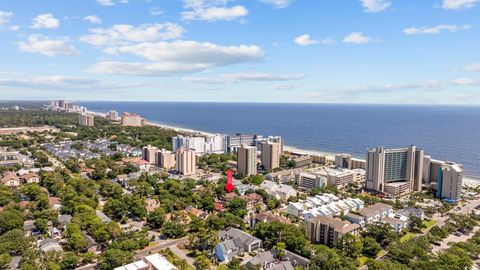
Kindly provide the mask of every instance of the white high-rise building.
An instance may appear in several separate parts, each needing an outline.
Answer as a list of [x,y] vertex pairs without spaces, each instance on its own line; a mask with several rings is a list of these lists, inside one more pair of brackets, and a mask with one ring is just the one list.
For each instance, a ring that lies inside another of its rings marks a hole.
[[180,148],[176,150],[176,169],[178,173],[188,176],[189,175],[194,175],[196,171],[196,154],[194,149],[184,148]]
[[225,135],[216,134],[218,135],[203,137],[187,137],[180,135],[176,136],[172,138],[172,147],[173,151],[183,147],[187,148],[194,149],[197,154],[201,155],[211,153],[225,153]]
[[421,191],[423,173],[424,151],[413,146],[406,148],[385,149],[380,147],[367,151],[366,166],[366,188],[369,189],[387,193],[393,196],[400,196],[408,194],[414,191]]
[[118,121],[119,119],[119,115],[117,111],[113,110],[111,112],[110,110],[107,114],[107,119],[113,121]]

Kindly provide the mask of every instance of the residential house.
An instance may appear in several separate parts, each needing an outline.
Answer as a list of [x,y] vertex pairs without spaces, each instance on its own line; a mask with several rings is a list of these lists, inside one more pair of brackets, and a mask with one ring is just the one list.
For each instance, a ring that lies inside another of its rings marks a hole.
[[6,186],[13,188],[19,187],[21,185],[21,181],[19,177],[13,172],[4,172],[3,176],[0,180],[0,182]]
[[26,183],[40,183],[40,179],[39,175],[38,175],[34,173],[28,173],[19,177]]
[[100,210],[96,210],[96,215],[101,219],[104,224],[107,224],[111,222],[112,220],[102,212]]
[[63,249],[57,241],[57,240],[51,238],[47,238],[47,239],[40,241],[39,246],[40,246],[40,250],[44,253],[53,252],[63,252]]
[[89,235],[86,231],[82,231],[82,235],[87,242],[87,246],[86,248],[88,252],[95,253],[99,251],[100,251],[100,245],[98,244],[97,243],[94,238]]
[[392,206],[382,203],[376,203],[376,204],[366,207],[363,209],[359,211],[359,214],[365,218],[365,224],[367,225],[375,222],[379,222],[382,218],[389,216],[392,212]]
[[365,225],[365,218],[362,216],[355,214],[351,213],[347,213],[345,216],[345,219],[354,224],[357,224],[364,228]]
[[235,228],[231,228],[226,231],[219,231],[218,235],[220,242],[216,247],[216,256],[219,261],[224,262],[228,262],[234,257],[238,255],[242,254],[246,252],[251,252],[255,251],[259,249],[263,246],[263,241],[245,232]]

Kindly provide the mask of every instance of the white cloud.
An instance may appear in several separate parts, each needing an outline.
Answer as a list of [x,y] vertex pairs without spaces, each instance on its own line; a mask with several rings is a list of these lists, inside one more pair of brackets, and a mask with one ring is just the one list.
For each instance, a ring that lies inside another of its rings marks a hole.
[[391,2],[387,0],[360,0],[366,12],[373,13],[379,12],[383,11],[387,9],[391,6]]
[[443,9],[456,10],[466,9],[474,7],[478,0],[443,0],[442,7]]
[[17,31],[21,28],[20,27],[19,25],[13,25],[9,27],[9,30],[12,31]]
[[0,11],[0,26],[8,23],[10,20],[10,19],[15,15],[11,12]]
[[59,20],[54,17],[51,13],[47,13],[49,14],[45,14],[39,15],[33,19],[33,23],[31,27],[37,29],[53,29],[57,28],[61,25],[60,24]]
[[230,20],[234,20],[248,15],[248,10],[244,6],[238,5],[230,7],[227,6],[229,0],[183,0],[184,4],[184,8],[188,10],[183,12],[182,13],[182,20],[202,20],[207,21]]
[[276,8],[280,9],[285,8],[289,6],[293,0],[259,0],[262,2],[266,4],[268,4],[274,6]]
[[302,46],[306,46],[318,44],[322,44],[329,45],[334,43],[334,40],[330,38],[326,38],[322,40],[315,40],[310,37],[310,35],[306,34],[305,34],[295,38],[294,41],[295,43]]
[[299,80],[305,78],[305,74],[285,74],[285,75],[261,73],[233,73],[229,74],[223,74],[218,76],[212,77],[185,77],[181,80],[197,83],[210,84],[228,84],[237,83],[243,81],[282,81]]
[[162,15],[164,13],[163,10],[157,7],[152,7],[150,10],[150,14],[155,16],[158,15]]
[[480,72],[480,64],[470,64],[472,65],[467,65],[469,66],[465,67],[465,71],[476,72]]
[[105,90],[114,90],[139,86],[141,84],[124,84],[112,82],[106,82],[98,80],[83,78],[59,76],[60,75],[48,76],[32,76],[24,74],[9,73],[8,76],[0,75],[0,88],[22,88],[56,90],[82,90],[86,91]]
[[83,21],[86,21],[93,24],[101,24],[102,22],[102,21],[99,16],[95,15],[90,15],[85,17],[84,16]]
[[452,82],[456,85],[463,86],[480,86],[480,80],[469,78],[460,78],[455,80]]
[[436,25],[438,26],[430,27],[420,27],[422,28],[413,27],[404,29],[403,32],[408,35],[425,34],[438,34],[442,32],[442,31],[457,32],[463,30],[467,30],[471,28],[471,26],[469,25],[460,25],[462,26],[456,25]]
[[82,36],[80,40],[87,43],[98,46],[125,44],[132,42],[151,42],[161,40],[174,39],[179,37],[183,34],[184,30],[180,25],[173,23],[167,23],[169,22],[161,24],[147,24],[138,26],[138,27],[130,25],[115,25],[110,28],[98,28],[90,29],[91,35]]
[[18,47],[20,50],[25,52],[42,54],[47,56],[66,55],[75,55],[80,54],[72,45],[68,44],[68,39],[64,38],[65,39],[51,39],[48,37],[40,35],[30,35],[26,42],[19,42]]
[[135,63],[129,62],[107,61],[101,62],[89,69],[91,72],[114,74],[149,75],[160,75],[172,73],[182,73],[202,71],[210,68],[263,60],[264,54],[263,50],[256,45],[223,46],[206,42],[188,41],[176,41],[174,42],[141,43],[137,45],[113,47],[107,48],[106,52],[115,55],[124,53],[142,57],[153,62],[139,62]]
[[298,88],[301,85],[297,84],[274,84],[269,87],[270,90],[290,90]]
[[116,0],[118,1],[112,0],[97,0],[97,2],[99,5],[106,6],[113,6],[117,3],[120,3],[125,4],[129,2],[128,0]]
[[347,35],[343,38],[343,42],[346,43],[359,44],[363,44],[368,43],[372,41],[372,38],[364,35],[360,32],[354,32]]

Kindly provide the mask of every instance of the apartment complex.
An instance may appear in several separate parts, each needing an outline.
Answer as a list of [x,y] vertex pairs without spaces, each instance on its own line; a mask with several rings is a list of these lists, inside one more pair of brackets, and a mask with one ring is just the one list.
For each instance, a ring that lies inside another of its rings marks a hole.
[[151,164],[156,164],[157,162],[156,158],[156,154],[158,150],[158,148],[149,145],[142,148],[142,159],[147,161]]
[[308,173],[300,173],[296,175],[296,181],[300,189],[304,190],[308,190],[312,188],[320,188],[324,186],[327,182],[327,177],[324,175]]
[[361,159],[353,158],[351,154],[348,154],[343,153],[335,155],[335,165],[337,168],[356,169],[365,169],[366,167],[366,161]]
[[175,155],[173,152],[163,149],[159,150],[161,151],[157,151],[156,156],[156,164],[157,166],[167,170],[170,169],[175,168],[176,164],[175,159]]
[[124,126],[140,127],[145,125],[146,124],[146,120],[141,117],[137,114],[134,114],[126,112],[122,114],[121,121],[121,125]]
[[244,145],[250,146],[254,146],[255,144],[256,139],[260,137],[259,135],[254,135],[244,134],[236,133],[238,134],[230,135],[226,136],[226,150],[231,153],[233,152],[237,152],[237,149]]
[[321,244],[332,246],[347,233],[354,234],[354,235],[358,234],[360,227],[358,224],[353,224],[347,221],[343,221],[338,218],[334,218],[330,216],[317,216],[307,221],[307,237],[312,243]]
[[255,175],[257,172],[257,151],[256,147],[252,146],[250,146],[243,144],[245,145],[241,145],[241,147],[237,149],[237,167],[238,173],[245,177],[252,175]]
[[433,159],[429,156],[425,156],[423,166],[424,166],[423,175],[424,184],[428,187],[430,187],[437,191],[436,194],[437,197],[456,201],[458,199],[462,189],[463,179],[463,172],[464,168],[463,165],[448,161],[442,161]]
[[118,121],[119,119],[119,115],[117,111],[113,110],[111,111],[109,111],[106,116],[108,120],[114,121]]
[[194,175],[196,171],[196,154],[194,149],[184,148],[179,148],[176,152],[176,169],[178,173],[188,176],[189,175]]
[[264,169],[269,172],[276,168],[280,167],[280,162],[281,146],[279,142],[266,141],[261,143],[261,163]]
[[423,172],[424,151],[413,146],[405,148],[386,149],[382,147],[375,148],[367,151],[366,160],[366,188],[372,190],[387,193],[394,197],[402,196],[410,193],[414,191],[421,191]]
[[215,153],[224,153],[226,150],[225,139],[225,135],[217,134],[212,136],[202,137],[187,137],[180,135],[172,138],[172,146],[173,152],[180,148],[184,147],[194,149],[196,153],[200,155],[204,154]]
[[82,113],[78,115],[78,125],[81,126],[94,126],[94,116],[88,114]]

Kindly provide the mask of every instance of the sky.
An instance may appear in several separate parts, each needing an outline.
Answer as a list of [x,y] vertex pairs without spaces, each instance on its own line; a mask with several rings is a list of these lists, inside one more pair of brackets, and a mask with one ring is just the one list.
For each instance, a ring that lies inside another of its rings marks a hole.
[[480,0],[119,0],[0,0],[0,100],[41,100],[58,99],[81,100],[146,101],[270,102],[420,104],[457,104],[480,105]]

